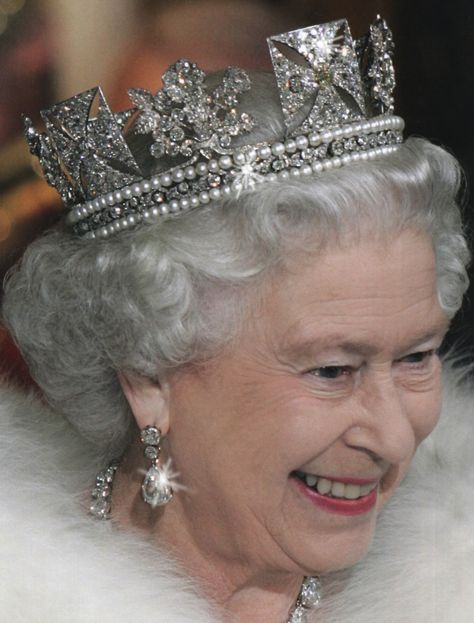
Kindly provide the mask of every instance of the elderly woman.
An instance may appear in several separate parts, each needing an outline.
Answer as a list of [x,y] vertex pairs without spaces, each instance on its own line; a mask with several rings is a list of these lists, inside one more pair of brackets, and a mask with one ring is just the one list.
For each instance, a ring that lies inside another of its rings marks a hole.
[[[456,200],[460,178],[457,162],[443,150],[422,139],[401,140],[402,121],[392,114],[391,34],[381,19],[374,24],[367,39],[354,43],[345,20],[276,36],[269,41],[276,76],[249,76],[235,68],[207,78],[190,61],[180,61],[164,75],[164,89],[155,96],[137,88],[130,92],[136,108],[129,130],[123,130],[131,112],[113,116],[100,92],[90,90],[43,113],[47,134],[40,134],[27,122],[27,137],[47,176],[71,208],[63,227],[34,242],[7,284],[3,314],[51,408],[6,392],[2,400],[2,565],[8,560],[9,581],[2,577],[0,599],[7,621],[125,621],[277,623],[304,621],[471,621],[472,598],[456,589],[463,608],[451,609],[452,565],[460,575],[471,566],[467,526],[452,505],[440,515],[440,498],[448,489],[457,500],[473,473],[463,443],[470,400],[458,392],[448,406],[458,430],[447,451],[436,439],[421,449],[421,457],[393,507],[386,509],[373,549],[366,559],[380,513],[404,478],[419,444],[434,430],[441,410],[441,365],[437,352],[466,287],[467,250]],[[86,492],[99,470],[90,503]],[[98,98],[96,118],[88,114]],[[452,439],[445,426],[442,441]]]

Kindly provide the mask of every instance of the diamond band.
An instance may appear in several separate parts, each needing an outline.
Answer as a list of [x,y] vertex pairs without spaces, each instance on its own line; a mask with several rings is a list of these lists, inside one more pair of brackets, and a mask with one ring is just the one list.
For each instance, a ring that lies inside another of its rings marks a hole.
[[254,146],[250,149],[238,151],[231,156],[221,156],[219,160],[213,159],[195,166],[179,167],[78,206],[68,214],[67,223],[72,226],[75,233],[90,238],[99,237],[103,238],[144,221],[151,222],[161,217],[184,212],[249,188],[261,182],[309,175],[345,165],[360,160],[370,159],[393,152],[402,141],[403,120],[396,116],[389,116],[305,136],[301,135],[284,143],[278,142],[272,144],[264,143]]
[[320,579],[316,576],[306,576],[303,581],[296,603],[291,612],[287,623],[308,623],[308,617],[311,611],[320,607],[322,598],[322,587]]

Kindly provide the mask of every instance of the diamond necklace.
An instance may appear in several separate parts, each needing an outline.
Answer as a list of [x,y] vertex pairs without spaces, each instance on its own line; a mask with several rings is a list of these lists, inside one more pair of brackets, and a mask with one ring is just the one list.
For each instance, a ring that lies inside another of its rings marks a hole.
[[322,597],[321,592],[321,580],[316,576],[306,576],[303,581],[300,591],[295,604],[289,616],[287,623],[308,623],[308,613],[320,606]]
[[[111,500],[114,476],[119,465],[119,461],[113,460],[105,469],[98,473],[91,495],[91,502],[89,508],[90,514],[97,519],[102,520],[108,520],[111,516]],[[320,606],[321,602],[321,584],[320,579],[316,576],[306,576],[303,581],[302,585],[295,603],[290,613],[287,623],[308,623],[308,615],[310,611]]]

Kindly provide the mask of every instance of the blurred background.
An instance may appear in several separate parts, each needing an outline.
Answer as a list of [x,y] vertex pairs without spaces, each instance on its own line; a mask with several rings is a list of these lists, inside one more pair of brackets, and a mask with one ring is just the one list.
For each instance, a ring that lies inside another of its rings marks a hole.
[[[271,69],[265,37],[296,28],[347,17],[354,37],[362,36],[378,12],[387,19],[394,33],[396,43],[397,101],[396,112],[405,118],[408,133],[425,136],[455,153],[465,169],[467,181],[467,205],[474,177],[474,2],[466,0],[253,0],[0,0],[0,283],[6,271],[21,255],[26,245],[59,218],[61,209],[56,193],[36,175],[22,137],[22,112],[38,120],[39,110],[97,84],[102,86],[112,106],[118,109],[128,107],[126,92],[129,87],[138,86],[156,90],[161,86],[160,77],[168,65],[181,57],[189,58],[208,71],[232,64],[251,69]],[[472,285],[465,305],[455,320],[446,347],[455,346],[467,359],[474,360],[474,289]],[[29,383],[27,372],[12,342],[0,326],[0,371],[23,383]],[[466,219],[471,232],[474,228],[474,209],[466,206]]]

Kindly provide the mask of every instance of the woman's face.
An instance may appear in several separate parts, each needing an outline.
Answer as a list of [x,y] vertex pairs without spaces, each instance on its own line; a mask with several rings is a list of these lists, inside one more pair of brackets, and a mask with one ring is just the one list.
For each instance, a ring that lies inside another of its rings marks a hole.
[[187,491],[178,494],[172,504],[192,542],[211,559],[226,561],[235,567],[309,573],[322,573],[354,564],[364,555],[373,535],[377,515],[401,481],[420,442],[434,429],[440,411],[440,364],[436,353],[447,328],[447,318],[438,304],[434,258],[428,237],[408,230],[394,239],[367,240],[344,249],[332,248],[318,257],[300,256],[275,279],[237,344],[205,366],[179,374],[171,380],[169,448]]

